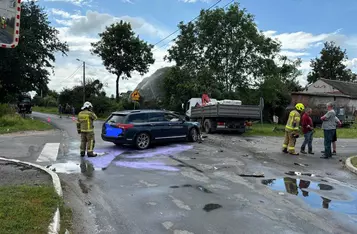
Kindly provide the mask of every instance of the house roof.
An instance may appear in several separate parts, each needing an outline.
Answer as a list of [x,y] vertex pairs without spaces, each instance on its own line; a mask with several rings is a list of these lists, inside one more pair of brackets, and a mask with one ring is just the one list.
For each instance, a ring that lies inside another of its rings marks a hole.
[[357,83],[340,81],[336,80],[332,80],[320,78],[322,79],[319,79],[331,86],[338,90],[343,94],[351,96],[353,98],[357,98]]
[[334,97],[339,97],[352,98],[350,97],[352,96],[343,94],[337,93],[322,93],[318,92],[314,93],[302,92],[293,92],[290,94],[297,95],[313,96]]

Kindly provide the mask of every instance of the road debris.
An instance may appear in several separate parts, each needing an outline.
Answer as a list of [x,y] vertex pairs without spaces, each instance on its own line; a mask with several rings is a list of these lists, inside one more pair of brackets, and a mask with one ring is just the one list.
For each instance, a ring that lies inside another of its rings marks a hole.
[[303,167],[307,167],[308,165],[309,164],[298,163],[294,163],[294,165],[302,166]]
[[254,173],[252,174],[241,174],[238,176],[245,177],[249,177],[260,178],[265,177],[264,174],[265,173]]

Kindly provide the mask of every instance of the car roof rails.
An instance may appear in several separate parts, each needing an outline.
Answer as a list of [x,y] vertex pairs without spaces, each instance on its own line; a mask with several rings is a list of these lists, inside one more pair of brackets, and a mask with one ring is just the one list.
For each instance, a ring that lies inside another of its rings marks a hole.
[[136,113],[141,112],[141,110],[132,110],[131,113]]

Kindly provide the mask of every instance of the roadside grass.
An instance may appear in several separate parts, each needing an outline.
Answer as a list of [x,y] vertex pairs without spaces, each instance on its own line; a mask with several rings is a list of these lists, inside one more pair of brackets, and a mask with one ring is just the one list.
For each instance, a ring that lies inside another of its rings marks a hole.
[[357,157],[352,157],[351,160],[351,164],[355,167],[357,168]]
[[61,200],[56,193],[53,186],[35,186],[22,185],[18,186],[0,186],[0,233],[4,234],[11,233],[20,233],[33,234],[48,233],[48,227],[52,220],[56,209]]
[[[58,108],[54,107],[42,107],[36,106],[32,108],[33,111],[38,112],[51,114],[55,114],[58,115]],[[107,119],[108,118],[110,114],[106,114],[108,115],[98,116],[98,120],[103,120],[103,121]],[[63,116],[69,115],[67,114],[63,114]]]
[[51,114],[58,114],[58,108],[56,107],[46,107],[34,106],[32,109],[33,111],[38,112],[46,113]]
[[16,114],[6,114],[8,115],[1,116],[0,119],[0,134],[9,133],[20,131],[28,131],[35,130],[40,131],[53,129],[53,128],[50,124],[43,122],[39,120],[27,118],[23,118],[20,116]]
[[61,219],[60,232],[58,233],[63,234],[65,234],[67,229],[70,232],[68,233],[72,233],[73,228],[72,217],[72,210],[64,204],[63,199],[60,203],[59,207]]
[[[283,137],[284,135],[284,131],[285,125],[269,124],[265,124],[255,123],[251,128],[250,130],[245,133],[244,132],[244,136],[272,136]],[[354,124],[352,127],[348,128],[338,128],[337,131],[337,138],[357,138],[357,124]],[[314,137],[318,138],[323,137],[323,130],[318,128],[316,129],[315,130]],[[301,132],[301,137],[303,137],[302,134]]]

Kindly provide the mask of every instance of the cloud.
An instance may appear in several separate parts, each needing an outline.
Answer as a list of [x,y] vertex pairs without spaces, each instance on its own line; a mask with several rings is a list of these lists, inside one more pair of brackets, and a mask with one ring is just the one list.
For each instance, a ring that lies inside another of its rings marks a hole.
[[55,18],[55,21],[59,24],[63,26],[69,26],[71,33],[75,35],[84,35],[94,33],[96,34],[105,30],[105,27],[122,20],[130,23],[133,29],[140,35],[145,35],[154,38],[163,38],[170,33],[165,30],[161,29],[154,25],[149,23],[144,19],[140,17],[123,16],[119,17],[113,16],[109,14],[105,13],[101,13],[94,11],[88,10],[85,15],[71,14],[62,10],[56,9],[51,9],[50,13],[55,16],[62,18],[60,19]]
[[287,33],[277,34],[277,31],[265,31],[264,34],[269,37],[273,38],[281,42],[283,51],[284,50],[300,50],[307,49],[314,46],[319,45],[325,41],[327,40],[331,40],[335,35],[336,37],[336,32],[334,33],[319,34],[315,35],[314,34],[300,31],[300,32]]
[[[111,23],[117,20],[122,19],[130,22],[134,31],[145,36],[154,37],[158,39],[168,35],[164,30],[158,29],[153,25],[138,17],[133,17],[127,16],[117,17],[92,11],[88,11],[86,15],[72,14],[59,9],[51,9],[49,13],[56,18],[55,21],[62,26],[56,28],[59,30],[59,39],[68,43],[70,51],[67,57],[56,56],[55,70],[55,74],[50,76],[49,88],[60,92],[65,87],[71,87],[78,85],[82,82],[82,75],[81,62],[77,61],[76,58],[86,62],[86,75],[87,79],[98,79],[108,86],[105,89],[108,95],[115,94],[115,81],[116,77],[105,69],[100,58],[90,53],[91,47],[91,43],[100,40],[95,32],[102,30]],[[166,54],[167,48],[173,44],[172,43],[162,48],[154,47],[153,52],[156,62],[150,66],[149,71],[144,77],[134,72],[130,80],[120,80],[120,92],[125,92],[128,90],[133,90],[142,79],[150,75],[160,68],[173,65],[173,64],[162,60]],[[91,27],[96,21],[100,27],[95,27],[95,31]]]
[[305,52],[298,52],[286,50],[283,50],[279,53],[282,55],[286,56],[290,58],[295,58],[309,55],[309,53]]
[[76,6],[89,6],[92,1],[93,0],[43,0],[46,2],[64,2],[72,4]]

